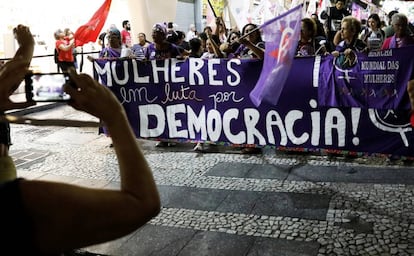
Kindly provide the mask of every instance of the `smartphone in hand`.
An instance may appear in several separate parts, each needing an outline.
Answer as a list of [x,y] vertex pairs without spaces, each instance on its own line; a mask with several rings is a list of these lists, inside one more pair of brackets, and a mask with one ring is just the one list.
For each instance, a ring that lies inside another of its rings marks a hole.
[[70,100],[70,95],[66,94],[63,89],[63,85],[69,81],[69,77],[67,73],[28,73],[25,78],[25,92],[27,101],[44,102],[64,102]]

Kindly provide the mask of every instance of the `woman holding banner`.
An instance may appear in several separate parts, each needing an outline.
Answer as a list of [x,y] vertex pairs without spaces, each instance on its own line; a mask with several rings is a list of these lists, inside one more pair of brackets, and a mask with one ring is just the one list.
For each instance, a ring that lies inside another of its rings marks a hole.
[[[207,35],[208,39],[206,41],[206,50],[208,50],[201,55],[201,59],[202,59],[223,58],[224,56],[223,51],[222,53],[219,47],[220,43],[219,40],[215,41],[213,36],[210,34]],[[199,141],[193,149],[195,151],[200,151],[200,152],[204,151],[204,143],[200,142]]]
[[[261,33],[256,24],[248,23],[242,29],[242,35],[237,41],[241,44],[234,54],[230,54],[229,58],[230,57],[245,58],[264,59],[265,46],[265,42],[262,40]],[[263,151],[261,148],[251,147],[245,147],[241,149],[241,154],[259,154]]]
[[[145,57],[148,60],[160,60],[164,59],[180,57],[181,55],[178,47],[174,44],[167,41],[167,29],[165,25],[166,24],[158,23],[153,26],[152,32],[152,36],[153,42],[148,46],[146,50]],[[156,145],[156,147],[163,147],[174,146],[177,144],[164,141],[159,141]]]
[[[116,59],[122,57],[122,52],[122,47],[121,34],[119,30],[115,28],[111,28],[109,32],[108,39],[109,45],[108,47],[104,47],[99,54],[99,58],[102,59]],[[105,127],[99,127],[99,134],[103,133],[104,134],[109,137],[110,135],[108,129]],[[87,59],[93,62],[94,60],[93,56],[88,56]],[[109,147],[113,148],[113,144],[112,142],[109,146]]]
[[340,31],[342,40],[336,47],[335,51],[332,52],[332,56],[337,57],[337,62],[340,66],[344,67],[348,67],[353,65],[356,60],[356,56],[354,51],[359,52],[365,52],[367,49],[366,44],[360,39],[358,37],[361,30],[361,24],[359,20],[352,16],[348,16],[343,18],[341,23],[341,27]]
[[[109,44],[108,46],[103,48],[99,54],[99,58],[102,59],[116,59],[122,57],[122,47],[121,34],[119,30],[115,28],[111,28],[108,34],[108,40]],[[87,56],[88,60],[93,61],[95,59],[91,56]]]
[[178,47],[174,44],[167,41],[167,29],[165,25],[161,23],[158,23],[153,26],[152,32],[152,36],[153,42],[152,44],[151,42],[147,48],[145,56],[147,60],[159,60],[171,58],[175,58],[181,55]]

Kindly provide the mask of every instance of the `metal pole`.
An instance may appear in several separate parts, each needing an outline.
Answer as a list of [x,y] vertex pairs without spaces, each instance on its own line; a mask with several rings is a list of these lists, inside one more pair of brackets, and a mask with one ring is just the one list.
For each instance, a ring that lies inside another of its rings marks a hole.
[[207,0],[208,3],[212,11],[215,18],[217,18],[217,16],[213,7],[210,1],[211,0]]

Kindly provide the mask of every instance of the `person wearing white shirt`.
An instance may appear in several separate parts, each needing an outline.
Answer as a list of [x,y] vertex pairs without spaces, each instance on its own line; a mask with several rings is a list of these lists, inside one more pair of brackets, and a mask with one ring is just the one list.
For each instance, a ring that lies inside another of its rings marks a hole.
[[190,24],[189,29],[189,30],[186,34],[186,36],[185,41],[189,42],[191,39],[197,37],[197,35],[196,26],[194,24]]

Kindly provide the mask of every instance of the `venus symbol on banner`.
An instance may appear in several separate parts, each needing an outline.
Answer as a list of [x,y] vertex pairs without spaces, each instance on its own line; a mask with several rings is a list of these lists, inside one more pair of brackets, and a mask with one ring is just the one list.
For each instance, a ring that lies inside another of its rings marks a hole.
[[413,131],[410,123],[405,121],[401,122],[400,120],[405,120],[404,117],[399,116],[394,110],[381,111],[374,109],[369,109],[369,116],[372,123],[374,125],[379,129],[383,131],[399,133],[402,141],[407,148],[409,146],[409,142],[406,133]]
[[356,79],[356,77],[350,76],[350,72],[351,73],[354,71],[351,69],[341,69],[337,64],[337,58],[334,58],[333,61],[333,65],[335,68],[337,70],[343,73],[343,74],[344,75],[336,77],[339,79],[343,79],[347,81],[349,84],[351,79]]

